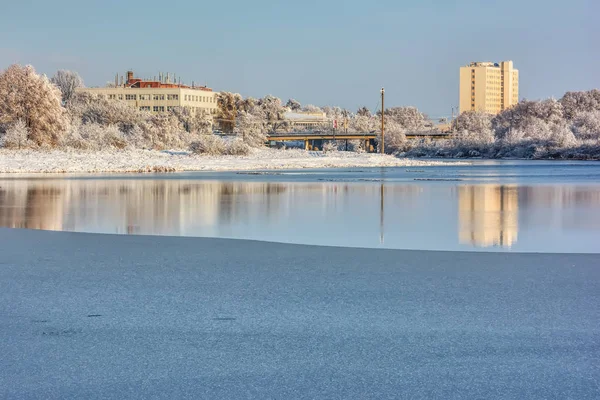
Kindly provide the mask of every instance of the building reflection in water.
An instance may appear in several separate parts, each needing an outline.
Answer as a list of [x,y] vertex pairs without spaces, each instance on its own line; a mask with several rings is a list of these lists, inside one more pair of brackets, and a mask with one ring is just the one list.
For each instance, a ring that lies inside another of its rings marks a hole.
[[[165,179],[16,179],[0,179],[0,226],[6,227],[105,233],[226,237],[313,244],[342,245],[361,247],[463,249],[467,246],[516,248],[520,251],[539,251],[546,243],[552,243],[552,250],[590,239],[600,231],[600,191],[597,186],[555,185],[548,186],[480,185],[445,185],[345,182],[244,182]],[[456,206],[451,200],[456,198],[458,202],[458,219],[454,218]],[[537,240],[541,233],[545,235],[541,246]]]
[[518,199],[518,192],[516,186],[484,185],[458,186],[458,206],[459,240],[461,244],[469,244],[479,247],[488,247],[493,246],[510,247],[517,241],[519,228],[518,213],[519,208]]

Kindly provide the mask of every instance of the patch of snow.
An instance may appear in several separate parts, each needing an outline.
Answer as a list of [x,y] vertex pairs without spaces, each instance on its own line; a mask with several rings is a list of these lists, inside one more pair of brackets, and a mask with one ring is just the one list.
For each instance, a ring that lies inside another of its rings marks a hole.
[[0,173],[85,173],[108,172],[156,172],[257,170],[321,168],[376,167],[390,167],[401,166],[406,167],[444,165],[442,161],[418,160],[399,158],[393,156],[369,153],[339,152],[330,152],[326,153],[293,149],[294,150],[254,149],[249,156],[213,156],[195,155],[187,152],[146,150],[141,149],[93,151],[58,150],[46,151],[0,149]]

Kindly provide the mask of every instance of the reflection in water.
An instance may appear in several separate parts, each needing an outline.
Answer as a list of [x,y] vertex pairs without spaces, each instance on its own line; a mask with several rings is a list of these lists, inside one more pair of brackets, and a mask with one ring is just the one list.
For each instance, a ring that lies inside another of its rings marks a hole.
[[311,182],[204,181],[181,179],[44,179],[32,180],[0,179],[0,226],[22,228],[106,233],[225,237],[297,243],[362,247],[459,250],[478,249],[509,249],[521,251],[595,251],[600,235],[600,186],[547,186],[424,184],[409,183]]
[[518,235],[518,192],[516,186],[483,185],[462,186],[458,187],[459,216],[459,239],[461,243],[484,247],[495,246],[510,247],[516,242]]

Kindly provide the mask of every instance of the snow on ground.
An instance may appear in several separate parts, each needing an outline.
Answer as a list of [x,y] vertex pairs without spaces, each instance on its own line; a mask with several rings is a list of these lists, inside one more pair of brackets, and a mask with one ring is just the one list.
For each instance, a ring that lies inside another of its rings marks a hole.
[[600,256],[591,254],[507,254],[354,249],[278,244],[238,240],[102,235],[0,229],[2,248],[0,260],[0,399],[392,399],[599,399]]
[[202,156],[179,151],[130,150],[93,152],[81,151],[64,151],[0,150],[0,173],[64,173],[87,172],[174,172],[179,171],[285,169],[320,168],[372,167],[391,166],[416,166],[439,165],[445,163],[438,161],[430,161],[403,159],[388,155],[346,152],[333,152],[327,153],[298,150],[279,150],[266,148],[254,150],[252,154],[247,156]]

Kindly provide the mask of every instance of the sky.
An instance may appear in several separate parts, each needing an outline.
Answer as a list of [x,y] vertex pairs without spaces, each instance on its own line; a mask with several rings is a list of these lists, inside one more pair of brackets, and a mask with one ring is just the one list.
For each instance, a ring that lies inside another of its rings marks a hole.
[[600,0],[447,0],[321,1],[307,0],[300,2],[255,0],[203,1],[196,0],[144,1],[19,0],[2,4],[0,17],[0,70],[16,63],[33,65],[37,71],[51,76],[59,69],[75,70],[82,76],[87,86],[100,86],[131,69],[140,77],[154,77],[161,71],[174,73],[187,83],[205,84],[217,91],[231,91],[256,98],[271,94],[285,100],[294,98],[303,104],[336,105],[353,110],[365,105],[373,111],[379,107],[381,86],[386,88],[386,106],[415,106],[432,117],[449,116],[458,103],[459,67],[474,61],[494,61],[513,60],[520,73],[520,97],[530,99],[561,97],[565,92],[600,88]]

